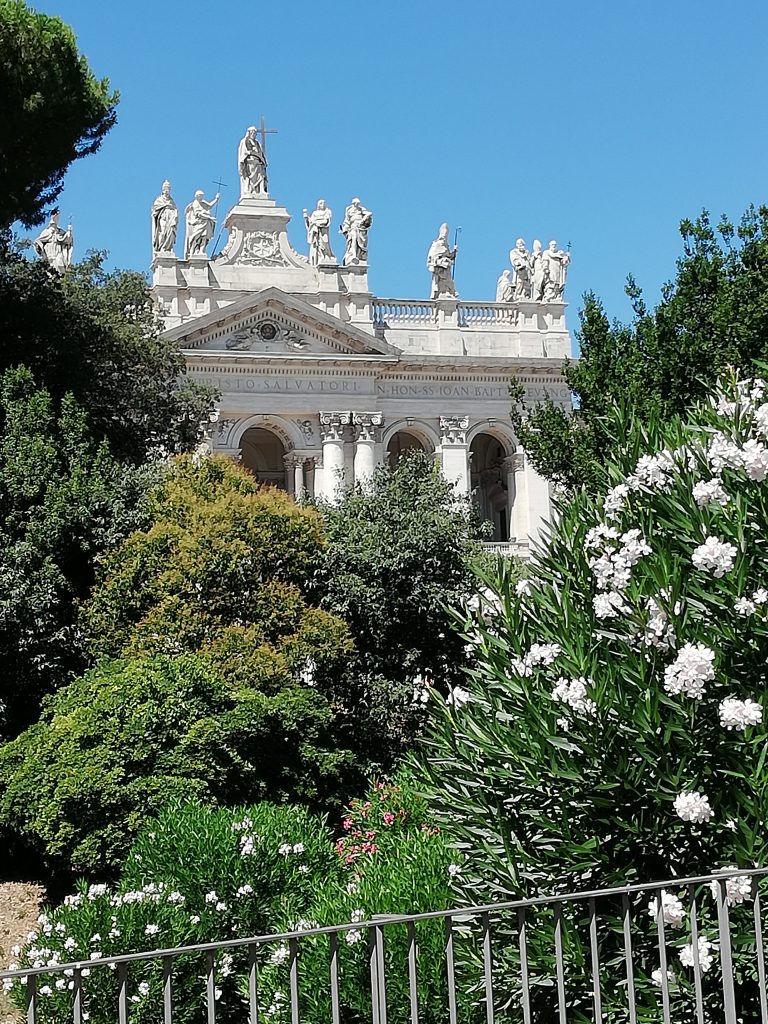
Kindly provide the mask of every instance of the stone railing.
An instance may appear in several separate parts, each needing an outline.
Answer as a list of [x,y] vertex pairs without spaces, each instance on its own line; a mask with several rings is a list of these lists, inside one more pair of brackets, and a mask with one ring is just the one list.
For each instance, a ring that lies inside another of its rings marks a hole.
[[488,302],[467,302],[447,300],[418,300],[374,298],[372,302],[372,314],[374,325],[378,327],[389,327],[444,324],[448,326],[471,327],[480,326],[485,327],[494,326],[507,327],[514,326],[517,321],[518,309],[516,304]]
[[435,301],[427,300],[388,299],[374,298],[371,305],[373,321],[376,326],[396,326],[402,324],[416,324],[429,325],[436,323],[438,310]]
[[488,552],[492,554],[508,557],[528,558],[530,553],[528,542],[523,540],[512,540],[507,542],[487,541],[482,543],[482,547]]

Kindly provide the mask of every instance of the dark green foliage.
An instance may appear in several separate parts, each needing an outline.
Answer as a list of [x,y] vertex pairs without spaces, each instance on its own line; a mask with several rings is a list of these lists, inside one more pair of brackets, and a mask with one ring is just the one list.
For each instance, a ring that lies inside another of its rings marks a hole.
[[62,190],[64,172],[72,162],[96,151],[116,119],[117,93],[111,92],[107,79],[96,80],[85,57],[79,54],[75,37],[70,28],[57,18],[31,10],[23,0],[0,0],[0,96],[3,102],[0,117],[0,231],[17,219],[29,226],[38,224]]
[[376,473],[370,491],[350,489],[338,506],[325,506],[321,509],[328,537],[323,570],[324,606],[348,622],[358,651],[349,671],[355,699],[348,706],[351,717],[359,714],[359,706],[367,707],[369,731],[366,744],[374,762],[386,768],[419,734],[424,718],[424,706],[414,702],[414,679],[419,675],[445,695],[460,678],[464,662],[463,643],[451,627],[448,606],[466,596],[473,585],[472,566],[482,553],[475,539],[477,525],[473,508],[467,499],[458,499],[429,454],[417,452],[401,459],[393,470],[386,466]]
[[213,392],[190,381],[185,375],[185,363],[175,344],[162,339],[144,276],[132,271],[106,272],[103,268],[104,254],[93,253],[62,276],[40,261],[28,261],[0,242],[0,370],[25,364],[58,403],[71,392],[88,415],[90,429],[97,439],[106,438],[115,456],[140,464],[151,452],[189,450],[199,438],[201,422],[207,419]]
[[93,583],[95,557],[141,521],[140,499],[155,471],[127,469],[112,457],[105,443],[97,444],[91,437],[84,411],[71,396],[65,396],[57,409],[48,392],[37,387],[29,371],[21,368],[7,371],[0,379],[0,655],[3,665],[2,701],[5,705],[3,733],[12,735],[37,716],[41,697],[73,677],[85,664],[82,637],[76,623],[76,602],[85,596]]
[[599,487],[600,467],[622,443],[610,411],[615,403],[624,404],[640,422],[646,423],[654,413],[664,417],[684,412],[692,400],[701,398],[728,366],[747,369],[755,359],[765,359],[768,354],[768,208],[749,208],[736,229],[724,216],[715,229],[705,212],[696,221],[684,220],[680,228],[684,246],[674,281],[664,287],[659,305],[649,310],[636,283],[630,277],[627,288],[635,316],[630,324],[610,323],[597,297],[588,293],[580,318],[580,361],[565,364],[565,377],[576,398],[577,410],[574,419],[550,402],[524,410],[519,389],[514,389],[513,421],[521,441],[537,469],[547,478],[570,487],[585,485],[594,490]]
[[269,696],[252,687],[231,685],[197,657],[158,658],[105,662],[59,692],[48,705],[41,720],[0,750],[1,813],[4,826],[21,834],[51,868],[87,871],[92,878],[116,870],[144,819],[174,800],[194,798],[236,804],[255,797],[321,803],[337,797],[350,759],[347,752],[335,748],[330,732],[331,708],[311,690],[293,687]]

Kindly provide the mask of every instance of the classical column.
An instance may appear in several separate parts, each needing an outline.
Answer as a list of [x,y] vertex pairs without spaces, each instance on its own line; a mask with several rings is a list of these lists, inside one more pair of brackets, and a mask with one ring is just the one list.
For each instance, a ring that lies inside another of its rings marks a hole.
[[334,503],[339,500],[340,492],[344,485],[345,447],[346,433],[351,421],[351,414],[347,412],[320,412],[320,427],[323,457],[323,497],[328,501]]
[[443,474],[452,485],[458,494],[466,495],[470,493],[469,452],[469,447],[466,440],[466,434],[469,424],[469,418],[465,416],[452,416],[446,417],[440,416],[440,423],[442,463]]
[[383,414],[377,413],[354,412],[352,417],[355,430],[354,481],[364,489],[368,490],[376,467],[376,454],[377,434],[383,423]]
[[522,538],[527,532],[527,525],[524,520],[525,514],[525,489],[518,487],[517,476],[524,469],[524,455],[520,452],[506,457],[500,465],[505,476],[505,481],[507,496],[507,509],[508,535],[511,540]]
[[301,500],[305,492],[304,477],[304,456],[298,455],[294,453],[289,453],[283,457],[286,473],[286,484],[288,492],[292,495],[297,502]]

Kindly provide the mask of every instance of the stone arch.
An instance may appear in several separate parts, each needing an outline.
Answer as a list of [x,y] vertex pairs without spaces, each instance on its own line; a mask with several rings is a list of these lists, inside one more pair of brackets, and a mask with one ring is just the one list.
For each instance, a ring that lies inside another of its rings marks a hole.
[[244,435],[250,428],[262,428],[275,434],[281,441],[286,451],[304,447],[304,439],[298,424],[285,418],[264,413],[259,413],[237,421],[228,439],[228,447],[235,448],[242,447],[241,442]]
[[467,435],[469,463],[470,491],[482,520],[490,522],[493,531],[489,539],[495,542],[508,542],[512,534],[511,526],[512,510],[515,499],[514,471],[511,465],[511,458],[517,446],[513,434],[488,423],[474,425]]
[[415,448],[420,449],[430,454],[434,453],[439,444],[439,439],[433,429],[423,421],[413,419],[399,420],[390,426],[384,434],[382,441],[387,460],[390,465],[394,465],[399,457],[407,450]]
[[288,481],[285,462],[287,451],[284,441],[276,432],[263,425],[253,425],[243,431],[239,441],[241,465],[256,477],[259,482],[271,485],[283,490],[288,490]]

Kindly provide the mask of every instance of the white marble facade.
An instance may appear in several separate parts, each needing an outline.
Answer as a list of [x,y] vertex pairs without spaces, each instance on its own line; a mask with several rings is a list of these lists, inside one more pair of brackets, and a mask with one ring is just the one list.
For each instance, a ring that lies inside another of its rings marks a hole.
[[[508,386],[512,377],[521,381],[531,400],[548,394],[556,402],[570,408],[570,393],[561,376],[562,360],[572,352],[560,282],[558,298],[465,301],[448,293],[433,299],[380,298],[371,293],[368,282],[368,227],[375,260],[373,216],[364,206],[364,245],[357,240],[350,260],[324,256],[323,246],[304,256],[293,249],[286,233],[291,215],[263,191],[243,195],[223,221],[229,237],[220,253],[197,252],[182,260],[172,251],[154,251],[153,294],[169,335],[183,349],[191,375],[215,386],[221,393],[219,413],[211,434],[212,448],[239,460],[258,477],[298,495],[318,495],[334,501],[344,483],[365,482],[378,466],[417,446],[433,454],[459,493],[471,493],[493,526],[493,540],[523,554],[549,514],[549,487],[522,455],[510,423]],[[330,237],[340,237],[334,220]]]

